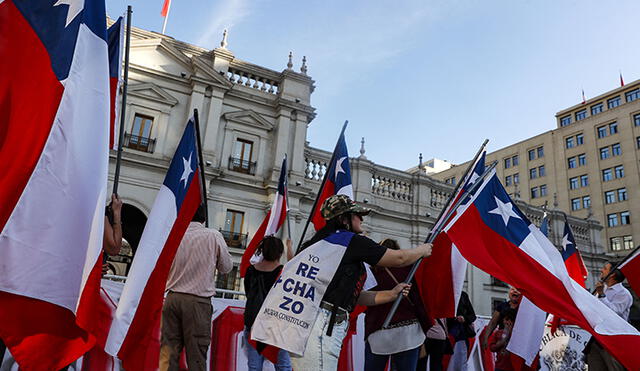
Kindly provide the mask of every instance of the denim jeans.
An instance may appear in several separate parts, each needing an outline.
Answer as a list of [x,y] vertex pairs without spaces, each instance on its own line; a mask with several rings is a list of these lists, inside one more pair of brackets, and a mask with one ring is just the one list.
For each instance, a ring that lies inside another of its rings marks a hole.
[[348,318],[340,323],[335,323],[330,337],[326,334],[331,314],[329,310],[320,308],[317,317],[310,334],[306,347],[304,355],[300,357],[293,355],[291,357],[291,362],[294,370],[302,370],[333,371],[337,370],[338,362],[343,340],[346,336],[349,324]]
[[[264,356],[260,355],[256,349],[248,343],[248,341],[250,334],[250,330],[245,328],[244,336],[245,342],[245,346],[247,350],[248,366],[248,371],[262,371],[264,359]],[[279,350],[277,362],[274,366],[276,371],[292,371],[289,353],[284,350]]]
[[368,342],[365,343],[365,364],[364,371],[384,371],[386,367],[389,357],[391,357],[392,369],[399,371],[415,371],[416,369],[420,351],[420,345],[416,348],[390,355],[380,355],[372,353]]
[[466,340],[460,340],[455,343],[453,350],[453,355],[452,355],[449,363],[448,370],[463,371],[467,371],[467,344]]

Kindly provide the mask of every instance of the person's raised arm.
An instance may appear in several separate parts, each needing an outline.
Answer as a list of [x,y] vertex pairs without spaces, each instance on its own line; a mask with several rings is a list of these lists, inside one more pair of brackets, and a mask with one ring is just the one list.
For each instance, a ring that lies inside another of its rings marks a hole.
[[292,247],[292,243],[291,239],[286,239],[285,244],[286,244],[287,254],[287,261],[290,261],[295,256]]
[[403,267],[412,264],[421,258],[431,256],[432,245],[430,243],[426,243],[417,246],[416,248],[410,249],[401,249],[399,250],[387,249],[382,257],[377,264],[378,266],[387,267]]
[[484,336],[481,337],[481,346],[483,350],[487,348],[487,345],[489,337],[497,326],[500,318],[500,312],[498,311],[494,311],[492,317],[490,321],[487,325],[485,331]]

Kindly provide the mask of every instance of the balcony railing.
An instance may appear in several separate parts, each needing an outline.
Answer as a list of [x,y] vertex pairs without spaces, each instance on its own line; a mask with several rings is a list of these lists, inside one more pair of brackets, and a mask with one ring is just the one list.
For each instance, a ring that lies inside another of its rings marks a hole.
[[123,147],[151,153],[153,153],[155,148],[156,138],[151,138],[133,135],[125,132],[124,137]]
[[243,249],[246,248],[247,238],[247,234],[244,234],[226,230],[220,230],[228,246],[231,247]]
[[231,156],[229,159],[228,169],[234,171],[243,173],[251,175],[255,175],[256,167],[256,162],[252,162]]

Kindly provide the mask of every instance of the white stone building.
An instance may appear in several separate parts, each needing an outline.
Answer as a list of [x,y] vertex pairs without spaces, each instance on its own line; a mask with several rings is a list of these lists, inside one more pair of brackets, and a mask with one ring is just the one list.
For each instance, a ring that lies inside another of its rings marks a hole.
[[[198,109],[201,125],[210,226],[223,232],[237,265],[245,246],[264,218],[275,193],[282,158],[287,153],[289,161],[289,200],[292,236],[295,244],[299,240],[331,153],[311,146],[307,141],[307,128],[315,118],[315,108],[310,104],[315,82],[307,74],[304,59],[298,71],[294,71],[291,55],[285,70],[276,71],[237,59],[227,47],[226,35],[218,49],[210,50],[185,43],[154,32],[132,29],[132,36],[124,147],[119,192],[124,202],[123,221],[124,236],[131,245],[133,255],[146,219],[186,123],[194,109]],[[397,239],[402,247],[411,247],[423,241],[452,189],[449,185],[433,179],[422,172],[407,172],[378,165],[365,157],[364,141],[360,154],[350,160],[355,198],[374,209],[364,224],[369,236],[375,240],[389,237]],[[467,288],[478,314],[490,315],[492,301],[504,299],[508,288],[477,269],[468,268]],[[591,268],[601,263],[600,227],[596,222],[571,219],[580,249],[586,253]],[[219,286],[237,290],[242,288],[235,268],[230,275],[218,278]],[[552,213],[552,241],[560,244],[562,223],[560,216]],[[126,274],[129,255],[112,258],[112,265],[118,274]],[[541,210],[522,204],[523,210],[534,220],[540,220]],[[112,182],[116,155],[112,152],[110,176]],[[358,134],[347,131],[347,140],[356,140]]]

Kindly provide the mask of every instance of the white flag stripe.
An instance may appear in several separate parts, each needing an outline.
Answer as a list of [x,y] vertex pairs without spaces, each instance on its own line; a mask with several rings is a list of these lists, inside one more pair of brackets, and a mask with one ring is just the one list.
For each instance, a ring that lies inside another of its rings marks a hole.
[[546,313],[539,308],[525,297],[523,297],[519,307],[512,333],[511,338],[507,346],[507,350],[523,358],[528,366],[531,366],[540,349],[540,347],[544,333]]
[[65,87],[52,129],[36,167],[0,236],[0,248],[3,267],[0,271],[0,290],[49,302],[66,308],[75,312],[86,274],[97,260],[93,260],[101,252],[104,217],[95,216],[104,212],[104,200],[107,186],[109,119],[108,55],[106,42],[98,37],[85,25],[81,23],[68,79],[63,82]]
[[177,217],[176,202],[173,192],[163,184],[157,195],[136,252],[136,257],[133,261],[127,281],[118,305],[105,347],[107,353],[116,356],[126,336],[135,315],[143,293],[150,276],[156,266],[157,261],[163,249]]

